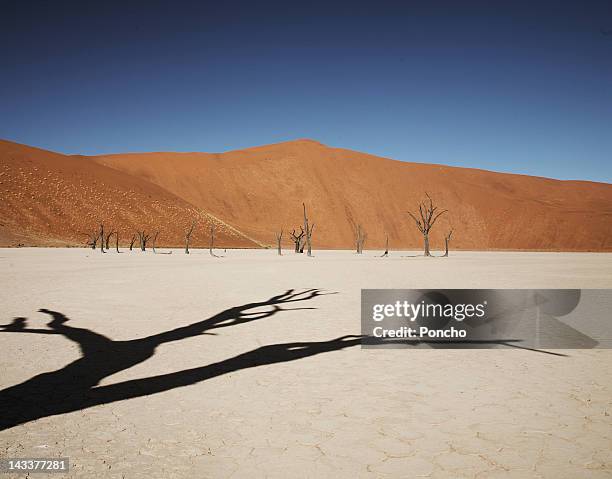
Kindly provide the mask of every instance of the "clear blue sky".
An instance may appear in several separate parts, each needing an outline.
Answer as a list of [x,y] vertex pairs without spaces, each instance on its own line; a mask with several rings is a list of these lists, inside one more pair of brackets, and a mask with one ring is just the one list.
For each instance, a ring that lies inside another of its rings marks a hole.
[[0,0],[0,138],[67,153],[91,154],[134,151],[223,151],[299,138],[312,138],[325,143],[403,160],[481,168],[559,178],[612,182],[612,1],[561,2],[370,1],[304,2],[291,1],[111,2]]

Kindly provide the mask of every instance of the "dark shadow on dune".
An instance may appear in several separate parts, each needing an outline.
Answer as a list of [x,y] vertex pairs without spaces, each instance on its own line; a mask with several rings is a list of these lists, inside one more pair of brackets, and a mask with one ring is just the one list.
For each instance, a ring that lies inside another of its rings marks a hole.
[[[162,344],[204,334],[211,330],[232,326],[266,318],[283,311],[302,310],[315,308],[283,308],[284,305],[306,301],[327,293],[314,289],[301,292],[290,290],[261,302],[255,302],[231,308],[202,321],[143,338],[125,341],[114,341],[89,329],[74,327],[67,324],[69,319],[62,313],[45,309],[39,310],[53,317],[46,328],[28,328],[26,318],[15,318],[11,324],[2,326],[2,332],[44,334],[59,334],[75,342],[80,346],[82,357],[58,370],[38,375],[24,382],[0,391],[0,431],[41,418],[80,410],[94,406],[149,395],[192,384],[232,372],[264,365],[295,360],[360,344],[360,336],[345,336],[327,341],[277,344],[264,346],[219,362],[200,367],[104,386],[96,386],[105,378],[142,362],[153,356],[157,347]],[[255,311],[264,307],[266,311]]]

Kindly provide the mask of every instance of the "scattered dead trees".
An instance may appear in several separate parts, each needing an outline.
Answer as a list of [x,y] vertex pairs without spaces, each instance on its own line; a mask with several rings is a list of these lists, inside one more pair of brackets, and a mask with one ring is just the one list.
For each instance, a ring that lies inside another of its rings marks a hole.
[[190,254],[189,249],[189,245],[191,236],[195,228],[197,222],[194,220],[191,225],[189,229],[186,231],[185,236],[185,254]]
[[314,223],[309,227],[309,221],[307,216],[305,204],[303,202],[304,225],[305,240],[307,251],[307,256],[312,257],[312,243],[311,245],[312,234],[314,227]]
[[447,257],[449,256],[449,244],[451,240],[453,232],[454,231],[452,227],[447,233],[445,236],[445,254],[442,256]]
[[301,230],[299,234],[296,233],[295,228],[290,235],[294,244],[295,249],[295,253],[303,253],[304,245],[304,240],[303,240],[305,233],[303,227],[300,227],[300,231]]
[[361,226],[362,225],[357,225],[356,236],[356,254],[362,254],[363,252],[363,246],[367,238],[367,235]]
[[441,210],[441,212],[437,206],[434,206],[433,201],[427,192],[425,193],[426,197],[419,205],[419,210],[418,215],[408,212],[415,222],[417,227],[423,236],[424,242],[424,256],[428,257],[432,256],[430,252],[429,238],[429,234],[437,219],[448,210]]
[[[111,230],[110,232],[105,233],[104,223],[100,223],[99,228],[92,231],[88,233],[83,233],[88,237],[86,241],[86,245],[89,246],[94,250],[96,249],[99,241],[100,249],[101,253],[106,253],[110,248],[110,241],[113,235],[117,235],[117,232]],[[116,244],[118,252],[118,238],[117,236]]]
[[282,256],[282,249],[281,245],[283,233],[283,229],[281,229],[280,232],[277,232],[276,235],[277,249],[279,257],[281,254]]

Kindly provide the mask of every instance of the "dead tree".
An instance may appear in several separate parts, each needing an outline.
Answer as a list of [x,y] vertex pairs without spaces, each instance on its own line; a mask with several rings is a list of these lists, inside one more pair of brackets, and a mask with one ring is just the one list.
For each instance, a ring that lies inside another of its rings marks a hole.
[[144,230],[138,232],[139,239],[141,251],[146,251],[146,246],[147,242],[150,238],[150,234],[148,236]]
[[195,219],[192,223],[190,228],[186,231],[185,238],[186,247],[185,248],[185,254],[189,254],[189,244],[191,235],[196,225]]
[[312,234],[314,227],[314,223],[309,227],[309,222],[307,217],[305,204],[303,202],[304,221],[304,225],[305,237],[307,249],[307,256],[312,257],[312,247],[311,242]]
[[358,254],[362,254],[363,252],[363,246],[367,237],[367,235],[363,230],[360,224],[357,226],[356,239],[356,253]]
[[137,234],[134,234],[132,238],[130,243],[129,250],[131,251],[133,250],[133,246],[135,243],[138,236]]
[[115,241],[116,248],[116,252],[119,253],[119,238],[118,231],[115,232],[115,236],[116,242]]
[[425,193],[427,198],[419,204],[419,218],[411,212],[408,212],[415,222],[417,227],[423,236],[424,240],[424,256],[428,257],[431,256],[429,245],[429,233],[438,218],[448,210],[438,211],[439,207],[434,207],[433,202],[429,194]]
[[442,256],[447,257],[449,256],[449,243],[451,239],[453,233],[453,229],[451,228],[445,237],[445,254]]
[[92,250],[95,250],[97,246],[97,242],[99,238],[99,231],[95,230],[93,232],[89,233],[82,233],[89,237],[86,241],[86,246],[91,246]]
[[215,225],[216,224],[212,223],[210,229],[210,245],[209,249],[210,255],[214,257],[218,257],[213,251],[214,246],[215,230]]
[[152,242],[152,249],[155,254],[156,252],[156,248],[155,250],[156,242],[157,238],[159,234],[159,231],[157,231],[154,236]]
[[301,232],[297,235],[295,229],[293,230],[291,234],[292,240],[294,243],[295,249],[295,253],[302,253],[303,251],[303,238],[305,233],[304,232],[303,227],[300,227]]
[[384,253],[380,256],[383,257],[388,257],[389,253],[389,239],[387,234],[386,237],[386,244]]
[[100,225],[99,237],[100,241],[100,249],[101,253],[105,253],[104,248],[104,242],[105,238],[104,233],[104,226],[102,222]]
[[115,232],[111,230],[105,237],[105,246],[106,250],[108,250],[110,249],[110,245],[109,245],[111,237],[115,234]]
[[278,255],[282,255],[282,251],[281,244],[283,233],[283,229],[281,229],[279,233],[276,233],[276,237],[277,245]]

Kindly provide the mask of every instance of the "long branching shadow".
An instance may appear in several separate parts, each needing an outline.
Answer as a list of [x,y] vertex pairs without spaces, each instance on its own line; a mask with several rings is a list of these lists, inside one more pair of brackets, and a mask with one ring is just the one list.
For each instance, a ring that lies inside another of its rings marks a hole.
[[41,418],[80,410],[94,406],[148,395],[199,382],[231,372],[263,365],[295,360],[360,344],[360,336],[344,336],[329,341],[275,344],[261,347],[219,362],[200,367],[104,386],[98,386],[101,380],[142,362],[153,356],[157,347],[162,344],[205,334],[209,331],[267,318],[282,311],[316,309],[309,307],[299,307],[287,308],[283,306],[307,301],[327,293],[313,289],[300,292],[289,290],[265,301],[249,303],[228,309],[207,319],[192,324],[142,338],[124,341],[114,341],[103,335],[85,328],[74,327],[68,324],[69,319],[62,313],[45,309],[40,310],[53,318],[48,324],[49,328],[28,328],[26,318],[15,318],[11,324],[0,327],[4,333],[59,334],[77,343],[83,353],[80,358],[58,370],[38,375],[21,383],[0,391],[0,431]]

